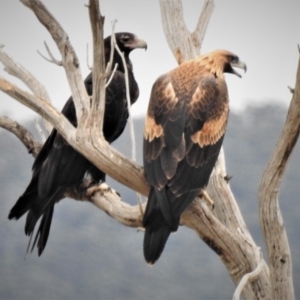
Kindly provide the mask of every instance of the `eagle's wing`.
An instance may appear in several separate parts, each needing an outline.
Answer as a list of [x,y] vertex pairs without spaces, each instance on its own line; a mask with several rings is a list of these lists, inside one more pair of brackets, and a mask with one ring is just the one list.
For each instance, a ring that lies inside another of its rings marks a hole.
[[173,224],[174,218],[178,218],[186,207],[197,194],[201,188],[206,186],[220,150],[227,123],[228,113],[228,95],[225,82],[217,79],[213,76],[204,76],[189,90],[180,85],[168,74],[159,78],[153,86],[145,127],[144,138],[144,167],[147,180],[156,191],[159,206],[166,220]]

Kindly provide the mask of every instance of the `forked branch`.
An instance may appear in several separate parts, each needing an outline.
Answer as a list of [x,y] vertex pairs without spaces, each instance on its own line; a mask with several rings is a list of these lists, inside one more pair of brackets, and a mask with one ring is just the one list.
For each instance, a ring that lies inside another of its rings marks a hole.
[[51,52],[51,51],[49,47],[46,42],[45,40],[44,43],[44,44],[48,54],[50,58],[50,59],[45,56],[39,51],[37,51],[40,55],[43,58],[47,61],[56,65],[61,66],[62,66],[62,61],[57,60],[53,55]]
[[89,110],[89,98],[86,91],[83,81],[79,66],[79,61],[75,52],[70,42],[67,34],[60,25],[54,17],[43,4],[43,3],[38,0],[20,0],[23,4],[32,10],[40,22],[48,30],[56,44],[59,50],[62,57],[62,63],[66,72],[67,77],[72,94],[73,100],[75,104],[76,110],[77,120],[80,120],[81,115],[85,115],[85,118]]
[[[160,0],[160,5],[162,21],[164,31],[166,39],[173,54],[178,64],[180,64],[184,61],[195,57],[199,55],[203,39],[205,35],[208,24],[214,8],[214,0],[206,0],[203,6],[201,14],[198,20],[197,25],[193,33],[190,33],[185,24],[183,14],[183,9],[181,0]],[[177,32],[177,35],[173,35],[172,32]]]
[[[12,57],[7,54],[4,50],[4,46],[0,44],[0,60],[4,66],[6,71],[11,75],[12,75],[19,79],[32,91],[35,96],[44,100],[48,102],[49,103],[51,103],[51,101],[47,91],[45,87],[34,77],[32,73],[31,73],[23,66],[19,63],[12,59]],[[44,124],[49,134],[52,129],[52,125],[49,122],[44,119]]]

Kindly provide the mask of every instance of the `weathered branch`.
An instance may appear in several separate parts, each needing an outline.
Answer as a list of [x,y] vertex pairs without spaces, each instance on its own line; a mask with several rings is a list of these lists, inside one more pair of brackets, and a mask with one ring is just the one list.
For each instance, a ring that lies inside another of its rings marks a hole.
[[105,59],[104,54],[103,31],[104,18],[101,14],[98,0],[89,0],[89,13],[93,38],[93,87],[92,106],[91,113],[89,119],[95,131],[101,131],[100,135],[104,141],[104,138],[102,132],[104,116],[105,108]]
[[33,136],[26,128],[14,121],[7,117],[0,117],[0,127],[1,127],[7,130],[17,136],[27,149],[29,153],[30,153],[35,157],[36,157],[40,150],[42,146],[39,142],[37,142]]
[[[133,227],[138,227],[136,228],[142,227],[142,219],[143,215],[141,209],[139,205],[133,206],[130,205],[125,202],[123,202],[118,194],[109,188],[106,184],[101,184],[99,192],[97,186],[96,193],[90,197],[90,201],[99,208],[104,211],[110,216],[121,223],[126,226]],[[146,203],[144,203],[142,209],[145,210]],[[88,189],[87,195],[91,192]],[[93,191],[93,188],[89,189],[91,190]]]
[[[200,54],[201,45],[212,13],[214,8],[214,0],[206,0],[203,6],[202,12],[194,32],[190,33],[185,24],[183,14],[183,9],[182,5],[181,0],[160,0],[160,5],[162,21],[164,31],[166,39],[173,54],[178,64],[180,64],[186,60],[191,59]],[[174,32],[178,33],[175,35],[171,34]]]
[[76,136],[76,130],[65,117],[47,102],[32,95],[22,90],[6,80],[0,77],[0,90],[1,90],[10,96],[39,114],[44,118],[46,118],[63,136],[67,140],[71,146],[84,155],[89,158],[92,163],[114,179],[144,195],[147,195],[149,187],[144,177],[142,168],[121,154],[108,144],[105,140],[103,141],[99,136],[99,130],[93,132],[93,134]]
[[[224,178],[225,172],[224,165],[222,165],[223,155],[222,151],[215,169],[211,176],[209,185],[207,189],[209,194],[215,202],[215,208],[212,213],[207,206],[200,201],[194,201],[182,216],[181,220],[182,224],[194,230],[207,245],[218,254],[226,267],[234,283],[237,285],[245,274],[252,272],[256,267],[261,259],[259,248],[255,244],[247,228],[228,184]],[[265,296],[270,292],[269,269],[263,260],[263,267],[261,273],[258,275],[257,280],[247,282],[243,291],[243,296],[247,299],[265,299]]]
[[[105,77],[108,78],[109,76],[113,76],[111,74],[112,66],[113,68],[112,64],[114,59],[115,46],[116,42],[115,37],[115,26],[117,21],[116,19],[112,21],[112,25],[111,42],[110,48],[111,46],[110,55],[109,63],[108,61],[107,64],[105,72]],[[113,67],[116,68],[116,66]]]
[[[64,196],[67,197],[82,201],[86,201],[90,202],[124,225],[132,227],[142,227],[142,214],[139,206],[132,206],[124,202],[122,202],[120,196],[113,190],[109,188],[105,183],[100,186],[95,186],[87,187],[87,193],[85,194],[78,193],[70,188],[65,192]],[[27,149],[29,153],[36,157],[38,154],[42,146],[25,127],[7,117],[0,117],[0,127],[1,127],[14,134],[24,145]]]
[[86,52],[86,64],[89,70],[92,71],[92,67],[89,63],[89,54],[88,47],[89,47],[87,43]]
[[[199,18],[195,29],[193,33],[192,32],[193,42],[196,47],[196,52],[198,56],[200,53],[202,43],[209,23],[212,14],[214,9],[214,1],[212,0],[206,0],[203,6],[201,14]],[[197,52],[197,49],[199,49],[199,52]]]
[[240,295],[245,285],[249,280],[253,279],[262,271],[265,266],[265,263],[263,259],[261,259],[261,260],[254,271],[251,272],[244,275],[242,279],[239,283],[235,291],[233,296],[233,300],[236,300],[240,299]]
[[[4,66],[6,71],[10,74],[20,79],[34,94],[36,96],[48,102],[49,103],[51,103],[51,101],[47,91],[45,87],[24,67],[19,63],[15,62],[8,54],[4,52],[3,47],[5,46],[1,45],[0,46],[0,60]],[[49,134],[52,129],[52,125],[44,119],[44,124]]]
[[10,82],[0,76],[0,90],[1,90],[24,105],[36,112],[56,127],[59,131],[64,132],[64,137],[68,138],[72,138],[75,133],[75,129],[63,115],[59,112],[50,104],[44,100],[37,97],[19,88]]
[[[90,202],[124,225],[132,227],[142,227],[142,214],[139,205],[132,206],[122,201],[119,195],[114,191],[109,188],[105,183],[99,186],[93,186],[87,189],[87,194],[81,194],[69,188],[63,196],[72,198],[77,200]],[[22,142],[27,149],[29,153],[36,157],[42,146],[25,127],[7,117],[0,117],[0,126],[12,133]],[[145,203],[144,208],[145,210]]]
[[[242,233],[235,233],[225,226],[216,218],[208,207],[201,201],[194,201],[182,215],[181,220],[182,224],[196,231],[196,232],[200,237],[215,253],[219,255],[222,261],[226,267],[233,281],[237,284],[242,279],[244,275],[255,270],[261,259],[259,248],[245,237]],[[263,260],[263,266],[261,271],[256,280],[248,282],[244,287],[243,294],[246,299],[268,299],[267,294],[265,292],[269,290],[269,271],[267,266]],[[222,209],[228,209],[225,204]],[[227,202],[227,198],[222,199]]]
[[61,54],[62,58],[62,63],[66,72],[67,77],[71,90],[74,103],[75,103],[77,119],[80,120],[81,114],[86,118],[87,114],[89,110],[89,98],[86,91],[83,81],[79,66],[79,61],[66,33],[61,26],[54,17],[47,9],[39,0],[20,0],[23,4],[32,10],[40,22],[48,30],[56,44]]
[[292,266],[291,255],[287,235],[285,230],[279,205],[278,195],[282,178],[289,158],[299,137],[300,127],[300,58],[296,78],[296,84],[284,127],[280,137],[261,180],[259,191],[260,211],[260,220],[267,247],[270,268],[272,289],[272,299],[295,299],[292,275]]
[[45,40],[44,43],[44,44],[48,54],[50,57],[50,59],[46,57],[39,51],[37,51],[40,55],[43,58],[47,61],[56,65],[60,66],[64,65],[62,63],[62,61],[57,60],[53,55],[51,52],[50,48],[49,47],[46,42]]
[[112,72],[110,76],[105,85],[106,89],[108,87],[110,83],[113,78],[118,66],[118,63],[116,63]]
[[39,134],[42,142],[42,144],[44,144],[46,140],[46,137],[41,127],[40,126],[40,125],[37,120],[38,119],[34,119],[34,123],[35,127]]

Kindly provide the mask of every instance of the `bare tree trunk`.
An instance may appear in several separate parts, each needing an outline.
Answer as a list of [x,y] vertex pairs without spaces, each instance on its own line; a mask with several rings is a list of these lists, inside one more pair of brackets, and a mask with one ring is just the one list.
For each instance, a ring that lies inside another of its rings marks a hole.
[[286,165],[298,139],[300,130],[300,61],[299,59],[296,81],[296,86],[293,91],[293,95],[284,127],[281,135],[279,139],[262,178],[259,190],[260,210],[260,221],[264,236],[266,241],[267,249],[269,256],[269,262],[271,275],[272,293],[272,299],[294,299],[294,292],[292,272],[292,263],[290,250],[288,240],[279,206],[279,201],[278,196],[280,188],[280,184],[285,170]]
[[[233,299],[238,299],[241,292],[245,299],[294,299],[291,270],[291,262],[289,248],[278,205],[277,196],[280,182],[285,165],[299,134],[300,81],[299,66],[296,87],[283,134],[263,178],[260,190],[261,222],[269,250],[271,274],[259,248],[254,242],[247,228],[228,182],[223,151],[222,150],[210,180],[208,191],[215,203],[215,208],[212,212],[201,199],[197,198],[182,215],[181,223],[195,231],[220,257],[227,269],[233,281],[238,287]],[[75,105],[79,124],[77,128],[73,127],[64,116],[53,108],[43,87],[35,78],[36,88],[31,88],[33,94],[24,91],[0,76],[0,89],[46,118],[68,142],[71,146],[85,156],[100,169],[123,184],[144,195],[148,194],[149,188],[143,174],[142,168],[113,149],[104,139],[100,129],[102,124],[96,120],[104,113],[104,85],[105,73],[103,61],[103,42],[102,29],[103,21],[97,0],[90,0],[89,9],[94,42],[94,68],[93,72],[94,86],[93,103],[92,108],[88,105],[89,99],[85,91],[76,54],[64,30],[39,0],[21,0],[21,2],[30,8],[43,25],[47,28],[57,45],[62,57],[61,64],[66,71]],[[200,54],[201,45],[214,5],[212,0],[206,0],[194,33],[189,33],[183,19],[181,0],[160,0],[161,14],[166,37],[172,52],[179,64]],[[140,227],[144,206],[131,206],[121,201],[120,197],[106,186],[102,185],[100,190],[90,186],[85,195],[79,195],[69,189],[65,195],[79,200],[89,201],[126,226]],[[38,149],[39,145],[26,131],[10,120],[0,117],[0,126],[9,130],[18,136],[28,148]],[[9,66],[10,72],[26,83],[31,82],[34,77],[29,72],[25,77],[21,74],[24,68],[19,64],[15,64],[0,46],[0,59],[5,67]]]

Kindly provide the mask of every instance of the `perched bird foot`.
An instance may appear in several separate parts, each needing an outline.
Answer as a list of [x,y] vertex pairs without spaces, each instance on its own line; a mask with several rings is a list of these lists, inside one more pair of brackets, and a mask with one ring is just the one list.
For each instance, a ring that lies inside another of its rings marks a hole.
[[103,182],[99,185],[95,185],[87,189],[86,194],[89,197],[93,196],[96,192],[101,192],[99,193],[104,194],[106,192],[114,191],[104,182]]
[[86,190],[86,196],[89,197],[94,196],[94,195],[96,192],[100,192],[102,195],[109,192],[115,194],[119,197],[121,197],[120,193],[119,193],[113,189],[108,186],[106,182],[102,182],[98,184],[90,187]]

